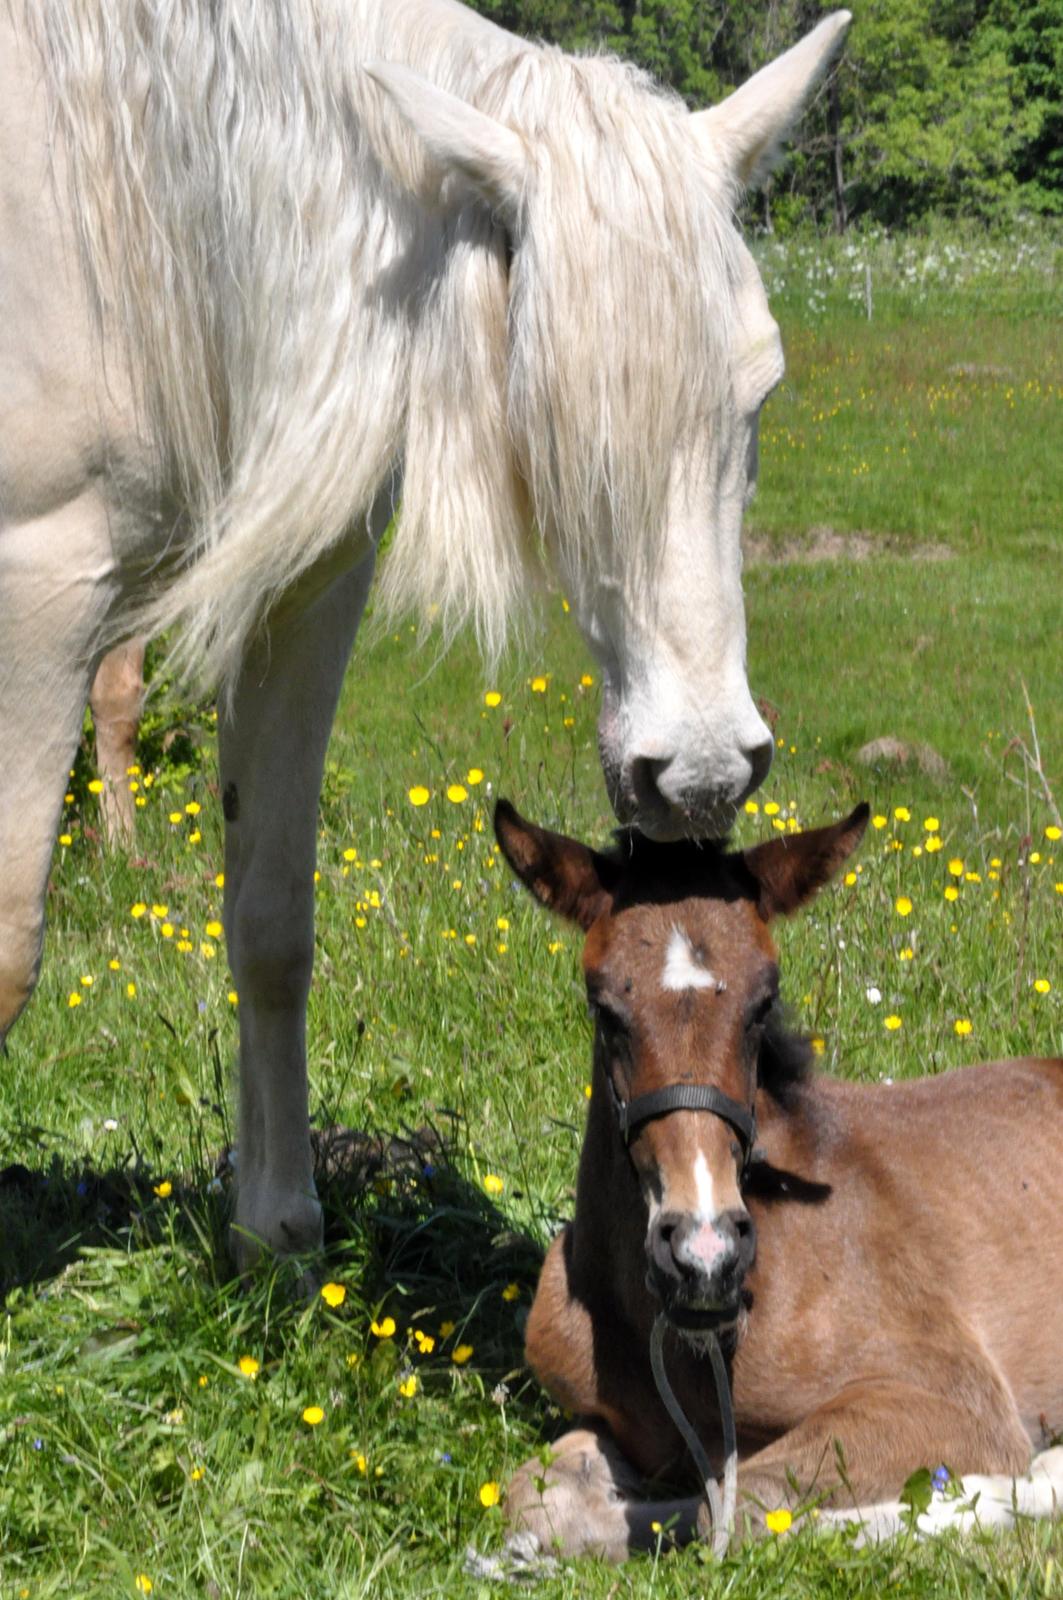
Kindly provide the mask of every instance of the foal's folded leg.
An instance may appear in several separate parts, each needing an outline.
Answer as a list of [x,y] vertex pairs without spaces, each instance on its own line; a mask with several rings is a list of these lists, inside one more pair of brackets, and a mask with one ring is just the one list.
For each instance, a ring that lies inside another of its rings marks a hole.
[[744,1462],[739,1471],[737,1528],[752,1533],[763,1531],[765,1512],[819,1498],[836,1513],[832,1521],[864,1512],[881,1524],[880,1533],[895,1531],[896,1497],[913,1470],[946,1462],[960,1474],[982,1472],[1013,1474],[1024,1472],[1031,1458],[1029,1441],[1010,1395],[992,1368],[973,1360],[955,1363],[951,1392],[891,1378],[853,1383],[790,1432]]

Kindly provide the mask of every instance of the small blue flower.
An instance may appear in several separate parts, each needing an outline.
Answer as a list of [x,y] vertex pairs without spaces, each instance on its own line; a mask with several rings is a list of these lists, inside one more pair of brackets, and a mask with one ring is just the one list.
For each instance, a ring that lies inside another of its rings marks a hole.
[[36,1436],[32,1443],[32,1448],[36,1451],[42,1451],[44,1447],[44,1442],[42,1438]]
[[432,1179],[436,1174],[436,1167],[431,1163],[425,1163],[422,1168],[422,1176],[427,1180]]
[[88,1194],[88,1185],[85,1179],[81,1178],[76,1185],[76,1192],[79,1198],[83,1198]]
[[931,1480],[934,1490],[940,1493],[944,1492],[950,1480],[950,1474],[948,1468],[942,1464],[935,1469],[932,1475]]

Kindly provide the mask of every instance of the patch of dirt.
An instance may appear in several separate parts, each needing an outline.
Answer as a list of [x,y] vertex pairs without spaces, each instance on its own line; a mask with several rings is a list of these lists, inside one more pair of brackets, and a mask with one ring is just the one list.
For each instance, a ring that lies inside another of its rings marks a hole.
[[953,559],[956,553],[948,545],[938,542],[911,544],[894,536],[873,534],[866,532],[842,533],[826,524],[810,528],[807,534],[778,538],[760,534],[747,534],[743,541],[745,561],[748,566],[805,565],[827,562],[862,562],[877,556],[899,556],[919,562],[941,562]]
[[943,781],[949,776],[949,767],[944,758],[931,746],[925,743],[904,741],[893,736],[882,736],[867,743],[856,752],[855,761],[866,767],[887,766],[903,768],[915,768],[932,779]]

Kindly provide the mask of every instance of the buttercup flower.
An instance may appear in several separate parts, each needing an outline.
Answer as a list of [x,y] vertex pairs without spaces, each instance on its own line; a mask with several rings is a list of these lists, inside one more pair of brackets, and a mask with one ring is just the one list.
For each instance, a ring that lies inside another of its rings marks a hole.
[[239,1369],[243,1376],[253,1381],[257,1376],[260,1370],[260,1364],[258,1360],[252,1356],[243,1356],[239,1358],[238,1365]]
[[487,691],[484,696],[484,702],[490,708],[495,708],[501,703],[502,697],[498,691]]
[[479,1491],[480,1502],[484,1508],[491,1508],[497,1505],[500,1499],[500,1484],[495,1481],[488,1481],[481,1485]]
[[468,791],[462,784],[452,784],[448,786],[446,793],[447,799],[453,804],[462,804],[468,797]]
[[346,1289],[343,1285],[333,1282],[328,1282],[320,1290],[321,1296],[329,1307],[335,1309],[342,1305],[346,1297]]
[[895,909],[898,915],[905,917],[909,915],[913,908],[913,904],[910,898],[902,895],[898,897],[895,903]]
[[399,1383],[399,1392],[402,1397],[407,1398],[413,1398],[419,1390],[419,1380],[416,1374],[411,1374]]
[[408,798],[411,804],[416,807],[421,807],[428,803],[430,796],[430,792],[424,785],[415,785],[408,790]]
[[896,1031],[902,1027],[902,1020],[897,1014],[891,1014],[884,1019],[884,1027],[889,1031]]
[[378,1321],[374,1320],[371,1324],[371,1331],[377,1338],[384,1339],[393,1337],[396,1331],[396,1324],[393,1317],[387,1315]]
[[968,1019],[957,1019],[954,1023],[954,1031],[957,1036],[964,1037],[968,1036],[972,1030],[972,1022]]
[[461,1344],[454,1348],[451,1358],[454,1364],[463,1365],[468,1362],[474,1352],[471,1344]]
[[793,1518],[790,1510],[786,1507],[766,1512],[765,1523],[770,1532],[776,1535],[780,1535],[786,1533],[792,1525]]
[[483,1187],[485,1191],[489,1196],[496,1197],[502,1193],[505,1186],[502,1178],[492,1173],[487,1173],[483,1179]]

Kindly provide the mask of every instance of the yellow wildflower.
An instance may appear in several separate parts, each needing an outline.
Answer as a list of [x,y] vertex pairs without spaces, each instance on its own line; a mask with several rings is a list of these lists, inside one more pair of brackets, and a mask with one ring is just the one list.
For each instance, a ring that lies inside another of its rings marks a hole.
[[884,1020],[884,1026],[889,1031],[896,1031],[900,1029],[902,1025],[902,1020],[897,1014],[890,1014]]
[[404,1398],[413,1398],[419,1390],[419,1380],[416,1374],[411,1374],[399,1383],[399,1393]]
[[95,795],[98,795],[103,792],[104,785],[102,781],[98,778],[90,781],[87,785],[88,792]]
[[468,1362],[474,1352],[472,1345],[463,1343],[454,1348],[451,1358],[454,1364],[463,1365]]
[[335,1309],[342,1305],[346,1297],[346,1287],[334,1282],[328,1282],[320,1290],[321,1296],[330,1308]]
[[446,793],[448,801],[454,804],[462,804],[468,797],[468,793],[466,789],[463,785],[454,783],[448,786]]
[[482,770],[476,767],[472,767],[467,771],[466,781],[471,786],[476,786],[483,782],[484,774]]
[[396,1324],[394,1318],[389,1315],[371,1322],[371,1333],[379,1339],[385,1339],[393,1337],[396,1331]]
[[490,708],[495,708],[501,703],[502,697],[498,691],[487,691],[484,696],[484,702]]
[[1051,990],[1051,982],[1046,978],[1040,977],[1034,980],[1033,987],[1037,993],[1043,995],[1048,994]]
[[480,1504],[486,1509],[492,1508],[498,1504],[501,1496],[500,1486],[497,1481],[488,1481],[481,1485],[479,1491]]
[[172,1183],[168,1180],[165,1180],[154,1186],[154,1193],[160,1198],[169,1198],[172,1193]]
[[764,1522],[771,1533],[778,1535],[786,1533],[792,1525],[793,1518],[790,1510],[785,1507],[767,1512]]
[[318,1426],[324,1419],[325,1414],[323,1408],[317,1405],[311,1405],[303,1409],[302,1416],[302,1421],[312,1428]]
[[492,1173],[487,1173],[483,1179],[483,1187],[485,1191],[489,1196],[496,1197],[502,1193],[505,1186],[502,1178]]
[[957,1019],[954,1023],[954,1031],[958,1037],[966,1037],[972,1032],[972,1024],[970,1019]]
[[910,898],[902,895],[898,897],[895,903],[895,909],[898,915],[905,917],[909,915],[913,908],[913,904]]
[[415,785],[408,790],[408,798],[411,804],[416,807],[422,807],[430,800],[430,792],[424,785]]
[[238,1365],[239,1369],[243,1376],[253,1381],[257,1376],[260,1370],[260,1364],[258,1360],[252,1356],[243,1356],[239,1358]]
[[540,675],[533,677],[530,681],[530,685],[532,692],[539,694],[544,694],[547,689],[547,677]]

